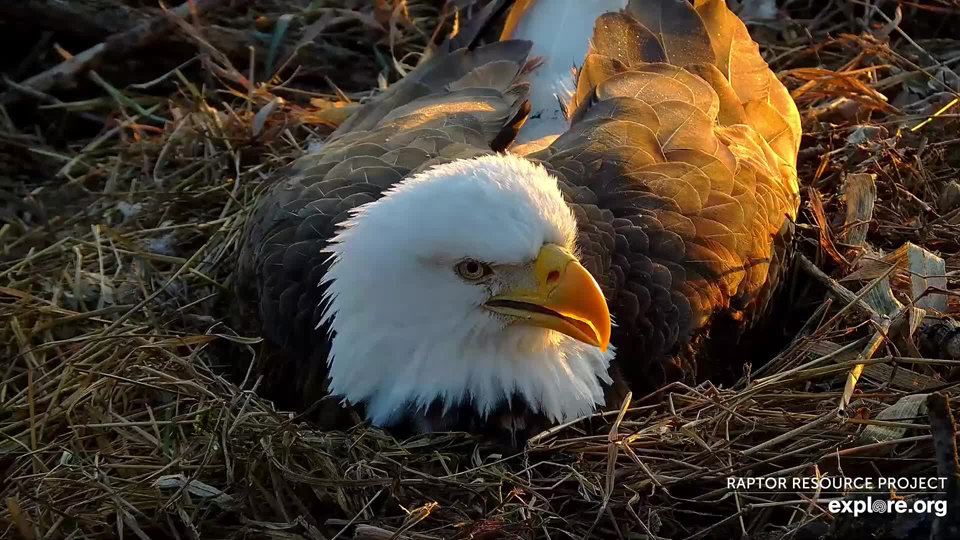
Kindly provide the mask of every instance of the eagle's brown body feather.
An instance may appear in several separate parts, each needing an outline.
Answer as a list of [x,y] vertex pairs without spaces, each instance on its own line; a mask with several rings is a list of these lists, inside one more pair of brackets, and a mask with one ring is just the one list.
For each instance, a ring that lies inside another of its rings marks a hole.
[[[576,89],[568,105],[570,128],[544,149],[526,156],[554,173],[578,220],[580,260],[602,287],[616,325],[610,342],[617,347],[616,366],[628,387],[644,391],[677,377],[693,379],[710,375],[709,362],[698,364],[690,351],[714,323],[742,332],[762,318],[787,266],[788,244],[799,203],[795,167],[800,136],[799,115],[788,93],[766,65],[742,23],[718,0],[698,0],[695,7],[682,0],[632,1],[623,13],[608,13],[597,20],[592,47],[576,77]],[[346,121],[320,151],[303,157],[281,172],[260,199],[246,226],[235,279],[238,300],[274,351],[261,367],[286,405],[304,407],[326,395],[327,327],[315,328],[324,310],[323,287],[317,287],[329,263],[322,250],[351,209],[377,199],[386,188],[435,164],[506,149],[526,115],[524,72],[530,47],[527,41],[505,41],[437,55]],[[433,428],[476,427],[467,407],[427,419]]]

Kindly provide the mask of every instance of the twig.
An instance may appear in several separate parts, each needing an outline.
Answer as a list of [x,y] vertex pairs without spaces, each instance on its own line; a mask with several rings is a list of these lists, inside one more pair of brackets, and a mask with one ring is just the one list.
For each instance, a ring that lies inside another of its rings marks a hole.
[[[54,67],[19,83],[20,87],[40,92],[47,92],[53,88],[74,80],[80,75],[91,69],[95,69],[103,60],[120,58],[159,39],[174,29],[173,17],[185,17],[193,11],[202,13],[222,3],[225,0],[198,0],[186,2],[135,27],[124,32],[111,36],[104,41],[68,59]],[[10,90],[0,96],[0,105],[9,105],[19,101],[29,93]],[[235,4],[244,3],[248,0],[238,0]]]
[[950,407],[950,398],[939,393],[931,393],[927,399],[928,415],[931,431],[933,435],[937,466],[937,475],[942,478],[946,478],[947,512],[945,516],[937,518],[934,524],[934,538],[941,539],[956,538],[960,537],[960,463],[958,459],[956,440],[957,434],[955,422]]
[[828,423],[832,421],[837,421],[837,417],[834,411],[828,411],[816,419],[779,436],[764,442],[746,450],[742,453],[746,456],[750,456],[781,443],[792,439],[801,434]]

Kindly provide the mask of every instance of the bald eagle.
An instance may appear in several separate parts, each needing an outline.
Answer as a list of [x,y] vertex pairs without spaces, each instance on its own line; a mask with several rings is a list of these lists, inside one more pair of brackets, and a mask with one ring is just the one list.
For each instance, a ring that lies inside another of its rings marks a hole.
[[586,3],[518,0],[511,10],[500,41],[480,46],[475,35],[462,36],[353,114],[324,144],[275,174],[247,219],[234,278],[238,307],[270,346],[258,363],[268,394],[283,405],[304,408],[318,403],[354,405],[371,424],[419,431],[504,429],[514,437],[612,405],[625,389],[652,388],[676,378],[703,379],[712,367],[696,353],[713,327],[739,334],[763,317],[787,267],[788,244],[799,203],[796,170],[801,125],[795,103],[766,64],[741,21],[719,0],[606,0]]

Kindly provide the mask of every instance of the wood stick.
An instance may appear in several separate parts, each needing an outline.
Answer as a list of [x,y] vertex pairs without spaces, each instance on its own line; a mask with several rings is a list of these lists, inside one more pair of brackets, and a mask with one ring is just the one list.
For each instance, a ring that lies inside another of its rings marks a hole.
[[[112,35],[104,41],[51,68],[20,83],[20,86],[37,91],[44,92],[70,81],[85,72],[95,68],[105,60],[119,58],[156,41],[176,28],[175,17],[184,18],[192,12],[201,14],[223,2],[223,0],[196,0],[188,2],[152,18],[128,30]],[[0,105],[10,105],[22,99],[27,93],[12,89],[0,96]]]
[[157,14],[158,9],[134,9],[117,0],[88,0],[65,2],[61,0],[11,0],[0,3],[0,16],[25,24],[37,25],[61,35],[67,35],[81,39],[102,40],[104,36],[112,35],[138,26]]
[[947,479],[946,491],[947,507],[946,516],[935,518],[933,529],[935,539],[957,538],[960,533],[960,464],[958,460],[956,440],[957,435],[955,422],[951,411],[949,398],[941,393],[934,393],[927,396],[928,418],[933,437],[937,466],[937,476]]

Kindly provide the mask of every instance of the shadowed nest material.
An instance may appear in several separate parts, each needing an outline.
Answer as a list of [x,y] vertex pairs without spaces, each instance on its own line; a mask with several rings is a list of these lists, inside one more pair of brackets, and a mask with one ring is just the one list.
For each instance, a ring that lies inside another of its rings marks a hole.
[[[791,344],[780,353],[751,356],[755,369],[732,387],[671,385],[658,395],[635,395],[624,411],[606,411],[534,436],[523,452],[509,453],[481,438],[455,433],[399,439],[364,424],[346,432],[325,430],[258,395],[255,374],[239,384],[220,376],[224,341],[240,342],[233,353],[253,357],[259,344],[240,337],[224,324],[228,290],[243,224],[271,173],[302,155],[311,136],[324,137],[334,129],[322,123],[356,109],[361,101],[399,80],[453,23],[441,0],[292,2],[252,0],[229,17],[192,15],[169,34],[180,46],[94,67],[99,77],[76,77],[77,88],[51,87],[46,98],[25,94],[0,120],[0,482],[0,538],[287,538],[291,539],[604,538],[784,538],[853,537],[913,540],[930,529],[932,514],[849,518],[829,512],[825,499],[844,496],[806,491],[747,493],[726,488],[728,478],[841,476],[940,476],[936,457],[956,432],[924,395],[952,394],[941,406],[957,416],[958,348],[928,349],[909,329],[920,310],[954,319],[960,312],[956,289],[960,260],[960,203],[956,72],[958,12],[948,0],[931,2],[895,3],[781,2],[777,21],[746,21],[766,60],[796,99],[805,132],[798,163],[802,199],[794,245],[803,267],[787,287],[792,312],[780,322]],[[22,82],[64,60],[53,42],[75,54],[105,38],[73,44],[43,16],[19,21],[22,51],[0,59],[11,79]],[[886,331],[877,292],[891,292],[909,315],[907,331]],[[245,45],[229,50],[214,38],[227,32],[256,41],[255,58]],[[274,67],[286,63],[288,53],[314,37],[283,70],[270,69],[269,45],[281,42]],[[922,273],[905,264],[917,251],[932,265]],[[859,372],[844,413],[838,414],[850,375]],[[896,493],[911,502],[940,495]],[[948,329],[934,341],[950,342],[958,332]],[[200,59],[158,79],[196,54]],[[114,0],[135,9],[150,2]],[[313,78],[303,79],[303,58]]]

